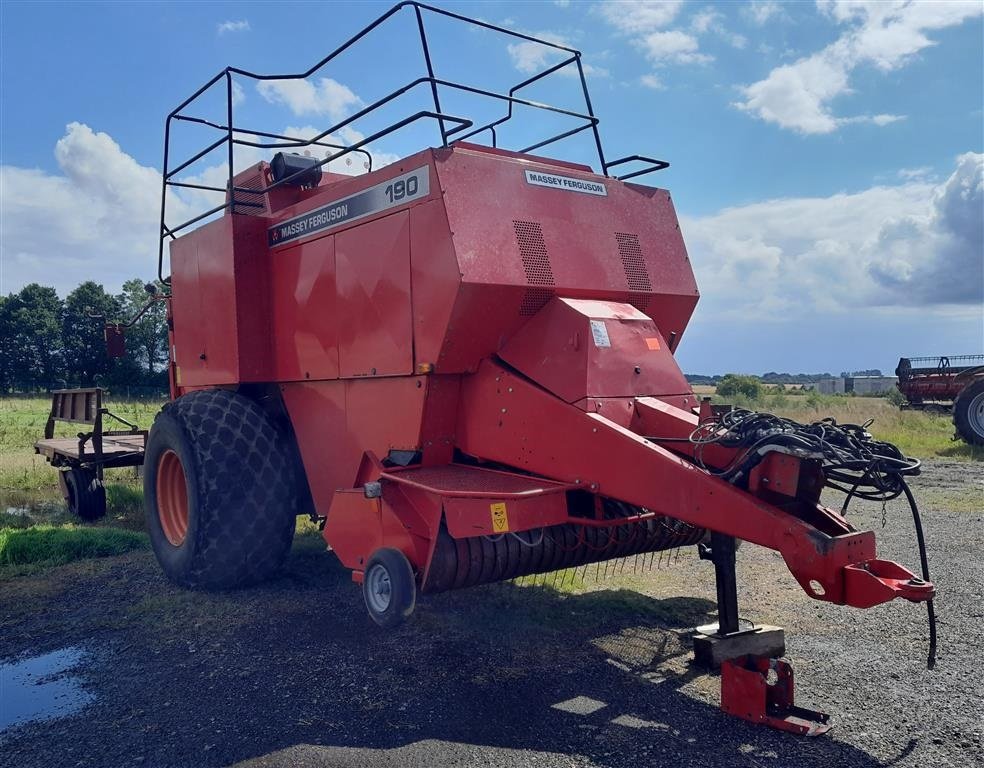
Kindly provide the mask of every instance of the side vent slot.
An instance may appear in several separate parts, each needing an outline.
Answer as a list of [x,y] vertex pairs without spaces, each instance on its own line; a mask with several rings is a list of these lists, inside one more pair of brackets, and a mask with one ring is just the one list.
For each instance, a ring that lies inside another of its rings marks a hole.
[[[237,214],[264,216],[268,214],[266,202],[266,197],[264,193],[253,193],[238,191],[235,198],[237,203],[231,211]],[[234,182],[237,187],[242,188],[259,190],[264,188],[265,184],[262,169],[248,177]],[[242,205],[239,203],[247,203]]]
[[647,270],[637,234],[615,233],[618,248],[627,280],[629,289],[633,291],[640,291],[651,292],[653,289],[651,280]]
[[553,297],[553,291],[546,287],[556,285],[540,224],[534,222],[513,220],[513,224],[526,279],[531,286],[547,286],[545,287],[529,288],[525,291],[520,308],[520,316],[533,316]]

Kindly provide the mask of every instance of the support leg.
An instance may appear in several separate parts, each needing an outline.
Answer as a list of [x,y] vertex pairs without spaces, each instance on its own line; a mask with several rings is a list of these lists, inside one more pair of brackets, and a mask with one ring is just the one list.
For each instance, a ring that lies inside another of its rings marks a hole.
[[734,537],[712,531],[710,547],[701,545],[700,558],[712,561],[715,569],[718,615],[718,623],[698,627],[694,639],[694,657],[697,664],[713,668],[720,667],[723,661],[747,655],[773,657],[782,656],[785,651],[783,630],[778,627],[762,625],[745,629],[740,628],[738,611],[736,569],[736,542]]

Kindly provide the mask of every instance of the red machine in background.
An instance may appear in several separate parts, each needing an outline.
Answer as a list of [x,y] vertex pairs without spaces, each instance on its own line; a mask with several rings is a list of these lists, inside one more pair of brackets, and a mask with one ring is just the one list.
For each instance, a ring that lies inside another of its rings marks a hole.
[[907,401],[901,407],[921,410],[935,410],[952,411],[956,434],[967,443],[973,445],[984,445],[984,354],[934,357],[901,358],[896,369],[897,387]]
[[[720,639],[739,636],[734,565],[735,538],[775,549],[809,597],[862,609],[892,600],[931,601],[934,591],[924,557],[921,576],[877,556],[874,537],[819,502],[825,485],[865,498],[911,497],[904,481],[919,465],[856,427],[807,425],[698,402],[673,357],[699,297],[669,192],[627,181],[667,164],[637,156],[606,162],[577,51],[409,1],[399,5],[306,73],[265,80],[308,77],[401,9],[411,10],[420,33],[428,73],[398,92],[426,85],[434,105],[345,148],[332,148],[330,136],[396,97],[385,97],[310,140],[232,127],[233,77],[261,77],[229,67],[168,116],[167,136],[180,121],[209,125],[222,136],[206,150],[175,166],[165,152],[160,278],[169,286],[172,395],[151,431],[146,454],[145,495],[154,550],[169,577],[191,587],[234,587],[270,576],[288,553],[296,514],[306,513],[323,522],[325,541],[362,586],[369,614],[380,626],[395,626],[412,612],[418,595],[699,543],[717,573]],[[433,73],[424,28],[425,11],[551,48],[563,60],[502,94],[441,80]],[[322,166],[423,118],[437,122],[442,143],[360,177],[323,173]],[[179,174],[217,148],[244,144],[272,149],[330,147],[325,160],[282,153],[230,177],[226,190],[181,180]],[[496,132],[520,107],[551,111],[575,122],[574,128],[514,152],[498,148]],[[583,113],[522,99],[517,92],[565,67],[580,75],[585,107]],[[441,110],[440,94],[460,90],[503,102],[508,114],[481,126]],[[166,224],[167,196],[183,186],[220,192],[226,201],[181,225]],[[600,169],[532,154],[534,150],[582,131],[594,138]],[[224,88],[229,100],[225,125],[193,116],[189,105],[212,87]],[[630,161],[649,165],[617,179],[610,169]],[[489,131],[492,147],[464,141]],[[170,275],[165,274],[163,240],[170,241]]]

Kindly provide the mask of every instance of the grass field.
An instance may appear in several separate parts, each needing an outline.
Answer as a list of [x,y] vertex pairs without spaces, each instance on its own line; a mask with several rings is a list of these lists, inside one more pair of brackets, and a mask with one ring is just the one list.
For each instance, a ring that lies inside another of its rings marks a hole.
[[[145,545],[144,530],[141,483],[133,469],[109,470],[106,474],[108,515],[95,526],[77,527],[66,511],[58,488],[57,473],[33,449],[34,442],[42,436],[51,402],[41,398],[0,398],[0,572],[34,562],[59,563],[75,558],[97,556]],[[923,459],[937,457],[960,460],[984,460],[984,450],[952,440],[953,426],[949,416],[899,410],[883,398],[823,396],[812,393],[769,392],[760,402],[738,402],[741,406],[770,412],[806,423],[829,416],[841,423],[859,424],[874,418],[870,430],[876,438],[897,444],[904,454]],[[143,428],[149,428],[161,404],[154,402],[112,402],[112,411]],[[79,425],[59,424],[59,435],[75,435],[79,430]],[[698,395],[713,395],[713,388],[698,387]],[[299,526],[299,533],[310,533],[307,522]]]

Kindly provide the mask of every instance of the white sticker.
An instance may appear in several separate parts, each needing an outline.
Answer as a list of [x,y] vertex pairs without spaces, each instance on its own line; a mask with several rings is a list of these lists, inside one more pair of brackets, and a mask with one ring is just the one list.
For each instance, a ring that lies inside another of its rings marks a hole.
[[590,320],[591,330],[594,342],[597,347],[611,347],[610,340],[604,320]]
[[563,190],[601,196],[607,196],[607,189],[603,183],[571,177],[545,173],[531,170],[525,170],[525,177],[528,184],[553,188]]

